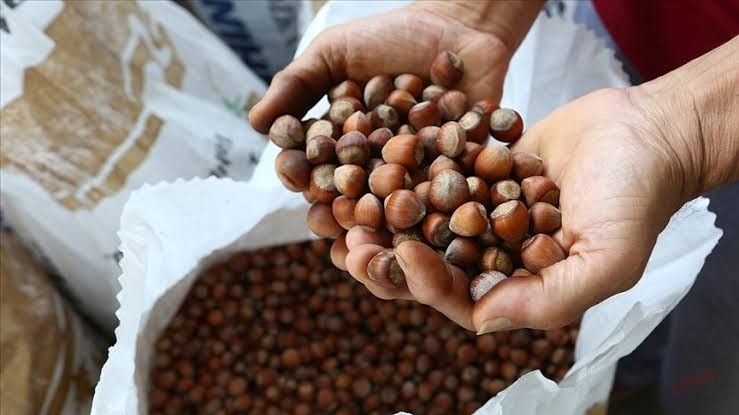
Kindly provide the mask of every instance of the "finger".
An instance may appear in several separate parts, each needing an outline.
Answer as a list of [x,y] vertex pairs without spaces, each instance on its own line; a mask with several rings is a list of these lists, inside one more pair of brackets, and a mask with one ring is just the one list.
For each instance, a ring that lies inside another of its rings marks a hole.
[[374,232],[368,231],[358,226],[355,226],[348,231],[346,235],[346,245],[350,251],[360,245],[369,244],[379,245],[385,247],[390,247],[392,242],[392,236],[387,230],[382,230]]
[[367,266],[374,256],[385,248],[379,245],[366,244],[361,245],[350,251],[346,258],[346,265],[349,272],[353,277],[366,286],[372,294],[382,299],[413,299],[406,286],[397,287],[390,282],[376,281],[370,278],[367,272]]
[[344,271],[347,270],[345,261],[348,254],[349,250],[346,244],[346,233],[343,233],[337,237],[332,244],[330,251],[330,257],[333,264],[338,268]]
[[416,241],[407,241],[400,244],[395,250],[398,261],[405,274],[409,291],[416,300],[424,304],[430,305],[464,328],[473,330],[471,315],[473,304],[469,292],[469,282],[465,273],[455,266],[448,266],[438,253],[427,245]]
[[[263,98],[249,112],[249,122],[256,131],[266,134],[276,118],[285,114],[290,114],[301,118],[309,108],[315,105],[318,101],[332,85],[341,82],[333,77],[343,72],[343,68],[336,67],[337,63],[327,57],[331,32],[322,35],[315,39],[309,47],[283,70],[277,73],[273,78],[269,88]],[[334,42],[341,42],[338,38]]]
[[[580,252],[570,256],[566,259],[540,271],[539,275],[507,278],[496,285],[476,303],[472,315],[473,324],[480,334],[523,327],[539,329],[549,329],[561,327],[581,317],[588,308],[615,294],[630,288],[636,281],[643,271],[644,265],[630,266],[626,256],[639,255],[635,252],[618,252],[606,249],[597,251]],[[571,251],[577,252],[577,243]]]

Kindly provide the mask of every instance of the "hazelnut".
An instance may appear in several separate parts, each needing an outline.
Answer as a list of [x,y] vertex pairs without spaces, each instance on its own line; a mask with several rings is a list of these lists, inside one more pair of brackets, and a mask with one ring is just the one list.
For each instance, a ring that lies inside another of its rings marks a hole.
[[483,205],[488,205],[489,201],[490,201],[489,190],[486,182],[478,177],[472,176],[466,178],[466,179],[470,193],[471,200],[479,203]]
[[473,106],[471,110],[477,112],[483,116],[487,120],[493,112],[499,108],[499,104],[495,101],[488,99],[484,99],[476,102]]
[[532,276],[536,275],[532,273],[531,272],[524,268],[518,268],[514,270],[513,271],[510,276],[513,277],[520,277]]
[[515,256],[520,254],[523,243],[530,235],[524,234],[522,237],[514,240],[504,240],[503,245],[508,251],[511,254],[515,257]]
[[484,143],[488,137],[488,127],[483,117],[480,113],[473,111],[468,111],[459,119],[459,123],[465,131],[468,141],[480,144]]
[[501,242],[499,238],[495,235],[491,227],[488,227],[477,239],[478,243],[483,247],[491,247],[497,245]]
[[411,94],[415,99],[420,99],[424,88],[424,83],[422,79],[418,75],[406,73],[407,74],[401,74],[395,77],[394,82],[394,87],[400,90],[404,90]]
[[410,173],[411,183],[411,187],[414,187],[419,184],[423,182],[428,181],[428,170],[424,168],[425,169],[419,169],[415,170]]
[[370,113],[370,121],[375,129],[385,127],[392,130],[399,126],[400,117],[397,111],[391,106],[384,104],[380,104]]
[[336,157],[335,147],[336,149],[336,141],[329,137],[320,135],[312,138],[306,145],[306,155],[307,159],[310,163],[315,165],[328,163],[334,161]]
[[334,124],[328,120],[317,120],[310,125],[306,132],[306,143],[308,143],[314,138],[318,136],[326,136],[335,140],[339,138],[341,134],[341,130]]
[[299,150],[291,149],[285,149],[278,154],[275,160],[275,170],[278,177],[282,184],[289,190],[295,192],[306,191],[309,187],[309,183],[311,166],[306,157],[306,153]]
[[432,62],[430,71],[432,83],[448,88],[454,86],[462,77],[464,73],[464,67],[463,62],[455,53],[448,51],[443,51]]
[[494,207],[506,202],[513,200],[518,200],[521,196],[521,188],[517,182],[513,180],[502,180],[493,184],[490,189],[490,199]]
[[305,200],[309,203],[313,203],[317,201],[317,200],[314,194],[309,189],[302,192]]
[[474,167],[475,175],[489,182],[493,182],[508,178],[512,168],[512,159],[510,150],[505,146],[501,144],[491,144],[484,147],[476,159]]
[[394,191],[401,189],[409,189],[411,186],[411,179],[405,168],[398,164],[384,164],[374,169],[369,177],[369,187],[371,192],[380,198],[384,198]]
[[365,136],[371,134],[373,130],[369,116],[360,111],[356,111],[350,116],[346,120],[343,125],[343,132],[344,134],[348,133],[352,131],[357,131],[361,133]]
[[393,236],[392,241],[393,247],[396,247],[402,243],[409,240],[425,242],[421,231],[416,227],[396,233]]
[[495,235],[507,241],[515,241],[521,239],[525,234],[529,227],[529,219],[528,212],[525,205],[521,201],[513,200],[497,206],[491,214],[491,226]]
[[560,191],[557,185],[550,179],[544,176],[532,176],[525,179],[521,182],[521,189],[528,206],[532,206],[535,202],[545,202],[555,206],[559,206],[559,201]]
[[443,155],[438,155],[429,166],[428,171],[428,176],[431,181],[436,175],[445,170],[452,170],[460,173],[464,172],[460,165],[453,160]]
[[434,212],[425,217],[423,221],[422,228],[423,235],[429,243],[437,247],[443,248],[449,245],[455,237],[450,228],[450,218],[448,215],[438,212]]
[[506,279],[506,275],[500,272],[493,270],[485,271],[473,278],[470,284],[470,294],[473,301],[477,302],[498,283]]
[[512,175],[516,180],[521,181],[526,178],[533,176],[538,176],[542,174],[543,170],[543,164],[542,159],[533,153],[521,152],[512,153],[512,159],[513,163],[512,170]]
[[340,138],[336,145],[336,152],[338,159],[341,164],[345,164],[364,165],[369,159],[370,151],[367,139],[361,132],[355,131],[351,131]]
[[329,117],[330,121],[337,125],[341,126],[354,113],[362,110],[362,105],[360,101],[355,98],[347,97],[341,97],[332,102],[329,109]]
[[441,119],[439,110],[436,101],[424,101],[413,106],[409,111],[407,116],[409,124],[418,131],[424,127],[429,126],[439,126]]
[[419,199],[426,207],[427,212],[431,212],[433,209],[428,196],[431,182],[429,181],[425,181],[418,184],[413,189],[416,193]]
[[495,139],[503,142],[510,143],[517,141],[521,137],[523,130],[523,121],[520,115],[515,110],[504,108],[499,108],[492,112],[490,119],[490,133]]
[[459,172],[452,170],[443,170],[432,178],[430,187],[429,196],[430,201],[433,207],[441,212],[450,213],[470,199],[469,187],[464,176]]
[[437,85],[429,85],[423,90],[422,95],[422,101],[435,101],[439,99],[447,90],[447,89],[441,86]]
[[441,126],[437,134],[437,140],[436,142],[439,153],[451,158],[459,156],[464,150],[466,142],[466,137],[464,129],[455,121],[450,121]]
[[471,201],[463,204],[455,210],[451,217],[449,226],[453,233],[461,236],[472,237],[480,235],[487,229],[489,224],[486,211],[484,206],[477,202]]
[[523,243],[521,251],[521,258],[526,269],[535,274],[537,274],[543,269],[565,259],[565,254],[562,248],[551,236],[544,234],[537,234]]
[[386,221],[396,229],[401,230],[407,229],[419,223],[423,219],[426,214],[425,206],[412,190],[400,189],[392,193],[385,198],[384,207]]
[[530,230],[531,234],[545,233],[548,234],[552,233],[561,227],[561,213],[559,209],[552,205],[544,202],[536,202],[529,208],[530,222]]
[[384,103],[391,92],[394,88],[393,83],[388,75],[377,75],[369,80],[365,86],[364,93],[364,103],[370,111],[379,105]]
[[330,257],[333,264],[338,268],[344,271],[348,271],[345,262],[346,257],[349,251],[347,247],[345,238],[347,233],[342,233],[335,239],[331,247],[330,252]]
[[438,99],[437,104],[441,118],[445,121],[457,121],[464,115],[467,109],[467,97],[463,92],[456,90],[449,90]]
[[356,222],[354,217],[357,200],[343,195],[333,200],[332,205],[332,213],[337,223],[344,229],[348,230],[355,226]]
[[416,99],[408,92],[404,90],[400,89],[396,89],[390,93],[385,103],[386,104],[394,108],[401,117],[406,117],[408,113],[413,106],[417,104]]
[[477,143],[467,141],[464,148],[462,152],[456,159],[456,161],[467,175],[474,175],[474,166],[477,158],[481,152],[483,148],[483,146]]
[[351,164],[346,164],[336,168],[334,172],[334,183],[337,190],[342,194],[348,197],[355,198],[359,197],[364,191],[367,180],[367,173],[363,167]]
[[327,238],[335,238],[345,230],[336,222],[332,212],[331,206],[323,203],[315,203],[309,208],[306,221],[309,228],[313,233],[320,237]]
[[396,130],[395,135],[408,134],[416,134],[415,129],[409,125],[407,124],[403,124]]
[[324,203],[330,203],[338,194],[334,181],[334,173],[336,166],[331,164],[323,164],[313,168],[310,175],[310,191],[315,197],[317,201]]
[[342,97],[350,97],[359,100],[362,98],[361,88],[355,81],[351,80],[346,80],[331,88],[328,92],[328,98],[330,102]]
[[372,157],[381,157],[381,151],[384,146],[394,135],[392,131],[389,128],[383,127],[375,130],[367,136],[367,138],[370,148]]
[[394,253],[392,249],[385,249],[374,256],[370,261],[367,268],[368,277],[372,280],[381,284],[387,285],[389,283],[397,287],[401,286],[405,281],[405,276],[401,268],[398,263]]
[[369,193],[362,196],[358,201],[355,208],[354,216],[356,225],[360,226],[366,230],[373,231],[377,231],[381,229],[384,223],[384,212],[382,203],[380,201],[374,194]]
[[440,153],[438,151],[436,142],[438,134],[440,128],[436,126],[428,126],[419,130],[416,134],[421,142],[424,149],[424,159],[428,161],[434,160]]
[[378,167],[386,164],[385,161],[380,158],[373,158],[368,161],[367,166],[367,170],[370,174]]
[[507,275],[511,274],[513,267],[512,259],[506,251],[497,247],[489,247],[483,251],[482,257],[480,263],[480,268],[484,271],[497,271]]
[[399,164],[409,170],[414,170],[420,165],[424,158],[423,147],[417,136],[408,134],[394,136],[386,143],[382,150],[382,156],[386,163],[392,163]]
[[301,121],[290,115],[284,115],[277,118],[270,127],[268,135],[272,142],[278,146],[284,149],[292,148],[300,146],[305,141],[305,135]]
[[445,258],[449,263],[463,268],[474,265],[479,261],[480,255],[480,249],[473,239],[459,236],[450,241],[452,242],[447,247],[445,253]]

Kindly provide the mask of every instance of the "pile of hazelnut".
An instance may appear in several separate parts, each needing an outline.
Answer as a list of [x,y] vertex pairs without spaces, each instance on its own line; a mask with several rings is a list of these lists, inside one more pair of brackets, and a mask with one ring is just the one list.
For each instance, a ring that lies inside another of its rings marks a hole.
[[199,276],[165,331],[156,340],[152,357],[147,404],[150,415],[211,414],[387,414],[402,410],[417,414],[470,414],[526,372],[538,369],[551,379],[560,380],[572,364],[577,327],[547,331],[526,329],[476,336],[453,323],[431,308],[411,301],[383,301],[369,294],[364,286],[330,264],[328,240],[321,240],[236,254],[224,263],[215,264]]
[[[363,85],[349,79],[329,90],[330,107],[324,118],[301,121],[288,114],[275,119],[269,132],[270,140],[283,149],[275,160],[276,174],[287,189],[302,193],[312,205],[307,216],[307,225],[317,236],[336,239],[334,251],[346,252],[344,233],[356,225],[370,231],[390,230],[395,245],[410,239],[422,241],[436,248],[448,262],[465,270],[472,277],[470,294],[476,302],[496,283],[509,276],[530,275],[565,258],[565,251],[550,235],[560,228],[559,189],[552,180],[542,175],[543,163],[537,155],[523,152],[512,153],[504,143],[513,143],[523,135],[523,121],[513,109],[500,108],[492,100],[483,100],[471,105],[463,92],[451,88],[463,77],[463,63],[453,52],[442,52],[433,62],[430,72],[433,84],[425,86],[422,78],[413,74],[375,76]],[[368,268],[370,279],[404,284],[404,275],[396,264],[392,249],[387,249],[371,261]],[[336,265],[344,270],[342,255],[336,255]],[[490,134],[497,141],[488,143]]]

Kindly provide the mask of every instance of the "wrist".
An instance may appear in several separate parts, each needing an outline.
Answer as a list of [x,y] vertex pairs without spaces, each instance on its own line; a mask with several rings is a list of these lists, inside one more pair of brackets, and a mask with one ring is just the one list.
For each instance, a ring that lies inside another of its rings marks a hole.
[[733,60],[739,53],[739,37],[736,38],[711,52],[657,79],[636,87],[629,88],[631,98],[649,125],[647,130],[654,141],[672,160],[676,170],[675,175],[681,186],[683,203],[715,188],[739,179],[739,96],[736,92],[739,88],[739,68]]
[[541,10],[545,4],[545,0],[531,0],[521,1],[499,0],[461,1],[424,1],[413,2],[409,7],[415,8],[453,19],[473,29],[491,34],[501,40],[509,50],[511,56],[520,44]]

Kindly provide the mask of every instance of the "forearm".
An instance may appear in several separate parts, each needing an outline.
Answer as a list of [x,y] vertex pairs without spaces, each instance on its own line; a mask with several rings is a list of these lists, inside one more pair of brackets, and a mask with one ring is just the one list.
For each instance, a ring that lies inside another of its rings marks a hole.
[[415,7],[452,18],[472,28],[493,34],[503,41],[512,54],[520,44],[541,10],[545,4],[545,0],[482,0],[460,1],[422,1],[414,2],[411,7]]
[[690,199],[708,191],[739,179],[739,60],[739,35],[718,48],[659,78],[634,88],[637,103],[654,125],[661,139],[680,165],[684,190],[684,199]]

